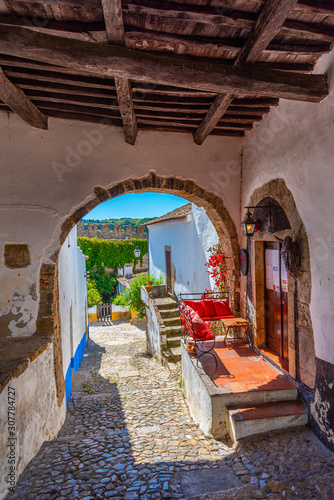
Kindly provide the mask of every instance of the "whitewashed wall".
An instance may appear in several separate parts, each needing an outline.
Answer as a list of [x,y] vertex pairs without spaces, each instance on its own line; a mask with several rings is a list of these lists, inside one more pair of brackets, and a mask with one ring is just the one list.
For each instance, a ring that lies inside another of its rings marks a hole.
[[[10,485],[8,481],[11,465],[8,461],[10,450],[9,445],[12,446],[12,451],[15,455],[15,483],[29,462],[33,459],[43,442],[55,438],[64,421],[66,414],[66,404],[64,400],[61,406],[57,405],[56,389],[54,375],[54,364],[53,345],[51,341],[46,349],[17,377],[13,378],[0,394],[0,499],[5,498]],[[11,436],[8,427],[8,411],[9,407],[8,400],[14,405],[14,431],[14,440],[10,440]],[[9,396],[14,399],[9,400]]]
[[58,270],[59,282],[59,311],[61,328],[62,350],[63,370],[65,382],[66,396],[68,399],[71,389],[71,382],[73,370],[77,371],[87,339],[88,332],[86,278],[85,279],[86,263],[83,253],[77,245],[77,227],[75,226],[71,231],[62,246],[59,257],[59,266]]
[[49,131],[36,130],[14,115],[0,112],[0,222],[0,248],[5,243],[17,242],[28,244],[31,257],[31,266],[21,270],[7,269],[1,259],[0,266],[0,321],[4,335],[32,334],[35,330],[39,299],[39,272],[41,262],[48,263],[50,257],[59,247],[61,225],[77,207],[94,198],[93,189],[97,184],[106,187],[132,176],[139,177],[147,174],[151,169],[162,175],[175,175],[192,179],[205,188],[223,197],[225,204],[236,224],[239,219],[241,148],[241,138],[209,137],[201,147],[194,144],[192,136],[184,134],[141,131],[134,147],[125,142],[123,130],[92,124],[85,124],[57,119],[49,119]]
[[213,283],[211,278],[210,278],[205,265],[210,255],[208,249],[218,243],[219,239],[216,231],[214,227],[203,208],[192,204],[192,213],[185,218],[172,221],[167,221],[155,224],[149,226],[149,270],[153,275],[161,276],[166,284],[165,253],[165,246],[171,246],[173,284],[175,294],[190,292],[202,292],[206,289],[213,289]]

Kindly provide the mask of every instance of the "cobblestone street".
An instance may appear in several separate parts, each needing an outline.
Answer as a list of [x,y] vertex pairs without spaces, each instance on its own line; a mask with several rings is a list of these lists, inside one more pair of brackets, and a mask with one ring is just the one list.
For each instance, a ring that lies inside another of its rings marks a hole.
[[[45,444],[21,477],[15,492],[6,498],[31,500],[56,499],[69,500],[77,498],[88,500],[108,499],[142,500],[159,499],[184,499],[208,493],[204,498],[233,498],[248,499],[259,498],[282,499],[286,498],[313,499],[332,499],[334,495],[334,455],[323,446],[307,427],[245,439],[235,446],[217,441],[201,432],[191,418],[182,395],[178,371],[171,373],[146,354],[145,329],[119,322],[111,326],[91,327],[89,344],[86,348],[78,377],[85,383],[76,385],[70,401],[67,419],[58,437]],[[218,494],[208,492],[226,490]]]

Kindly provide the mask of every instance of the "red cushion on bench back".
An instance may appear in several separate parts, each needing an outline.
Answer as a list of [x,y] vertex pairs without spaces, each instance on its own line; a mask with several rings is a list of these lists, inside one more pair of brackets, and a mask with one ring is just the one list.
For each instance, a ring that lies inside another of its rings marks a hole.
[[185,301],[184,301],[186,305],[190,307],[196,312],[198,312],[198,313],[200,317],[205,316],[204,306],[201,300],[187,300]]
[[193,312],[191,313],[193,329],[194,329],[195,337],[198,340],[205,340],[214,339],[215,337],[211,330],[209,328],[207,324],[203,322],[198,313],[199,312]]
[[218,316],[225,316],[232,315],[232,312],[229,306],[228,299],[224,299],[226,300],[216,300],[214,303],[215,315]]
[[214,307],[214,303],[215,301],[211,299],[203,299],[202,301],[204,305],[204,310],[205,314],[204,315],[205,317],[216,316],[216,312]]

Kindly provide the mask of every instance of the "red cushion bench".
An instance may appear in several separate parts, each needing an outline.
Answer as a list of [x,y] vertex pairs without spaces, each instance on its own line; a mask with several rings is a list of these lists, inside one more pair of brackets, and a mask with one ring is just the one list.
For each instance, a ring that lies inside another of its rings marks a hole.
[[185,305],[189,306],[191,308],[196,312],[197,312],[202,320],[208,322],[212,321],[216,321],[227,318],[235,318],[229,306],[228,299],[213,299],[187,300],[187,299],[183,301]]
[[[217,366],[217,361],[212,351],[215,344],[215,334],[212,332],[210,322],[228,318],[234,318],[227,299],[205,298],[205,294],[202,299],[183,299],[181,294],[179,297],[180,316],[184,331],[185,336],[190,335],[198,346],[199,341],[202,345],[202,348],[198,347],[201,352],[200,356],[206,353],[213,355]],[[213,340],[208,349],[204,350],[203,343],[209,340]]]

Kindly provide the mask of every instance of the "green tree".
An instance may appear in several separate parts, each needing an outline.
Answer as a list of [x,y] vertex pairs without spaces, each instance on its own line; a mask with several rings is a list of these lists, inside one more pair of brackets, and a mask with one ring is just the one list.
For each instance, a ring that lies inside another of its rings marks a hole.
[[146,313],[145,305],[141,299],[141,286],[145,286],[149,284],[148,282],[150,281],[152,285],[162,284],[162,277],[157,277],[151,274],[143,273],[136,276],[129,287],[125,289],[123,293],[117,296],[113,301],[114,304],[119,305],[128,306],[132,309],[136,310],[139,318],[144,318]]
[[89,279],[87,281],[87,291],[88,307],[93,307],[94,305],[101,304],[102,302],[102,298],[96,287],[96,283]]
[[112,275],[106,272],[105,269],[97,269],[97,272],[90,272],[90,279],[95,283],[97,290],[102,297],[104,302],[109,302],[114,294],[114,290],[117,285],[117,279]]

